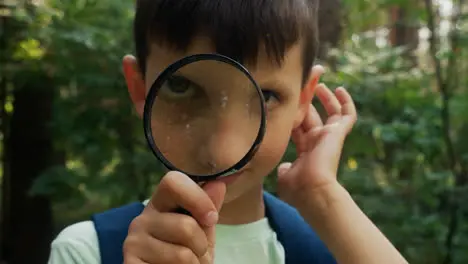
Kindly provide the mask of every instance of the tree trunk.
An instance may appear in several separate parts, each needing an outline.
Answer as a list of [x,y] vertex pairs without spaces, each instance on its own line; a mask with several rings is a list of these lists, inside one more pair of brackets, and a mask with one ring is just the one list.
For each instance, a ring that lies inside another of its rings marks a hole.
[[419,42],[419,33],[418,35],[419,28],[411,18],[408,7],[397,6],[390,9],[391,28],[390,32],[389,41],[393,47],[397,47],[402,46],[407,47],[407,51],[405,52],[405,56],[411,61],[414,66],[417,65],[417,59],[413,52],[418,48]]
[[10,210],[4,214],[8,217],[4,223],[9,225],[3,227],[4,234],[3,243],[4,260],[10,264],[23,264],[46,263],[48,258],[50,243],[53,237],[53,229],[51,203],[47,197],[30,195],[29,191],[33,183],[38,176],[53,164],[54,151],[52,141],[52,134],[49,128],[53,98],[52,82],[49,78],[34,73],[25,76],[24,85],[16,86],[14,92],[14,112],[11,118],[10,129],[10,135],[6,142],[6,154],[8,158],[9,175],[4,175],[9,180],[9,205],[4,208]]
[[328,62],[333,69],[335,63],[329,57],[327,53],[330,48],[334,48],[338,47],[341,39],[341,35],[343,30],[343,5],[341,0],[319,0],[319,14],[318,23],[320,44],[318,54],[318,59],[324,61]]

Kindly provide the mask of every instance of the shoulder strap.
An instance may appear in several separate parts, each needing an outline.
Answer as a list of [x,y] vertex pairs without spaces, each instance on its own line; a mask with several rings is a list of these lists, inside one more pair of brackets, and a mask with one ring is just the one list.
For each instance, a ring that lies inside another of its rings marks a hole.
[[123,253],[122,249],[124,240],[128,234],[128,229],[131,221],[143,211],[144,207],[143,203],[133,203],[128,205],[101,213],[93,215],[92,218],[98,237],[102,264],[123,264]]
[[[302,218],[296,210],[282,201],[265,191],[264,196],[267,216],[272,227],[275,231],[279,239],[285,250],[286,260],[286,264],[337,264],[328,249],[306,222]],[[132,220],[136,217],[143,211],[144,207],[143,203],[133,203],[128,205],[97,214],[92,217],[98,237],[102,264],[119,264],[123,263],[123,258],[122,249],[123,243],[128,233],[128,228]]]
[[297,211],[297,210],[267,192],[264,192],[264,198],[267,218],[269,219],[270,224],[277,234],[278,238],[285,250],[286,264],[336,264],[336,261],[324,243],[320,239],[310,226],[306,223]]

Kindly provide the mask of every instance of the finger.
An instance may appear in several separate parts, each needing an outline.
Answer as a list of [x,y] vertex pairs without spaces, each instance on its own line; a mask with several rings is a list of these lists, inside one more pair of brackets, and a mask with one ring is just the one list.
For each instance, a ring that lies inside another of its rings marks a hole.
[[341,105],[340,103],[334,94],[323,84],[319,84],[317,88],[317,96],[324,107],[329,117],[340,115],[341,115]]
[[148,235],[147,236],[139,234],[139,236],[133,235],[127,237],[124,244],[124,258],[129,259],[135,259],[134,255],[138,257],[143,263],[176,263],[199,264],[197,256],[188,248],[178,245],[165,242],[154,238]]
[[124,255],[124,260],[123,264],[148,264],[148,263],[143,261],[137,257],[132,255],[133,256],[129,256],[125,257]]
[[336,89],[335,93],[338,100],[340,102],[342,111],[341,110],[342,115],[348,115],[353,117],[357,117],[357,111],[355,106],[354,101],[351,96],[348,92],[344,87],[340,87]]
[[279,165],[277,170],[278,174],[277,183],[277,195],[283,200],[287,202],[291,201],[290,197],[291,193],[291,190],[294,190],[295,181],[294,180],[296,174],[297,176],[301,166],[294,166],[301,163],[300,159],[304,159],[305,156],[301,156],[296,159],[295,164],[286,162]]
[[216,224],[218,220],[218,212],[213,202],[203,189],[186,175],[179,172],[169,172],[164,176],[153,195],[150,203],[154,208],[160,212],[171,212],[178,207],[181,207],[190,212],[195,219],[201,224],[207,226],[211,226]]
[[206,183],[203,187],[203,189],[214,204],[218,212],[221,208],[224,201],[224,199],[226,192],[226,184],[222,182],[218,181],[211,181]]
[[154,237],[169,243],[180,245],[189,248],[194,252],[196,256],[200,257],[206,254],[208,244],[205,232],[204,231],[193,217],[185,215],[173,213],[159,213],[156,219],[151,219],[152,223],[145,225],[150,228],[149,232]]
[[335,92],[338,99],[342,106],[342,117],[344,125],[345,133],[349,133],[354,125],[357,119],[357,111],[353,100],[351,96],[346,90],[345,88],[341,87],[339,87]]
[[310,108],[303,121],[301,125],[297,128],[293,130],[291,136],[292,140],[295,145],[297,154],[299,155],[307,150],[308,146],[308,140],[309,136],[307,134],[312,130],[323,126],[323,123],[319,114],[315,107],[311,103]]
[[[205,184],[203,188],[207,194],[213,202],[217,210],[220,211],[223,203],[226,191],[226,186],[224,183],[217,181],[212,181]],[[215,239],[216,237],[215,226],[210,227],[206,227],[204,231],[206,235],[207,241],[207,250],[205,255],[204,253],[204,257],[214,259]]]
[[323,122],[318,112],[315,107],[311,104],[309,108],[309,110],[302,124],[302,130],[303,128],[304,132],[307,132],[312,129],[318,127],[323,126]]
[[306,151],[305,146],[306,133],[303,130],[301,126],[292,131],[291,137],[292,141],[296,148],[297,155],[299,156],[302,152]]
[[278,177],[282,177],[283,176],[288,172],[292,165],[292,163],[286,162],[285,163],[281,163],[278,167],[277,171]]
[[311,73],[310,81],[307,85],[307,87],[313,91],[316,87],[322,75],[324,74],[325,70],[322,65],[316,65],[312,68]]

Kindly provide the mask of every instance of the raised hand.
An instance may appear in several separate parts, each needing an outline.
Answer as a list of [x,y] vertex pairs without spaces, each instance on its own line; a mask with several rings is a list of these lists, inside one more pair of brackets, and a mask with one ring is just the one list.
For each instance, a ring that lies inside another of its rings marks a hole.
[[292,163],[284,163],[279,166],[278,171],[278,187],[281,198],[294,205],[303,200],[305,195],[309,194],[318,188],[337,183],[337,171],[344,142],[356,121],[357,117],[356,109],[353,101],[350,95],[343,87],[339,87],[333,93],[325,84],[318,84],[318,80],[324,70],[320,65],[313,68],[311,80],[303,92],[308,93],[315,93],[327,112],[328,117],[323,122],[314,106],[311,103],[307,113],[301,125],[292,132],[292,138],[297,150],[297,160]]

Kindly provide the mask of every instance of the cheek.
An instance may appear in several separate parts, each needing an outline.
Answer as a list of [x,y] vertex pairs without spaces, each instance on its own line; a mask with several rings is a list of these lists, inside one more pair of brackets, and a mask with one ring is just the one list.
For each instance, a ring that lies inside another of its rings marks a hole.
[[228,187],[228,191],[225,200],[226,203],[235,199],[248,189],[255,186],[262,185],[265,177],[269,175],[281,160],[289,144],[295,114],[297,111],[297,107],[292,106],[277,109],[280,111],[274,111],[268,118],[265,136],[261,145],[258,151],[248,166],[252,170],[248,177],[244,178],[241,180]]
[[288,115],[276,116],[269,118],[264,139],[256,156],[255,162],[257,167],[262,169],[262,172],[267,174],[271,172],[278,164],[281,160],[289,144],[291,133],[292,128],[294,119],[292,114],[286,114]]
[[268,119],[267,127],[264,139],[259,149],[254,158],[249,165],[251,172],[249,176],[235,183],[231,186],[228,186],[228,190],[225,199],[225,203],[234,200],[247,190],[255,186],[262,185],[265,177],[269,175],[282,159],[289,142],[292,125],[292,121],[289,121],[288,118],[281,119],[275,118]]

